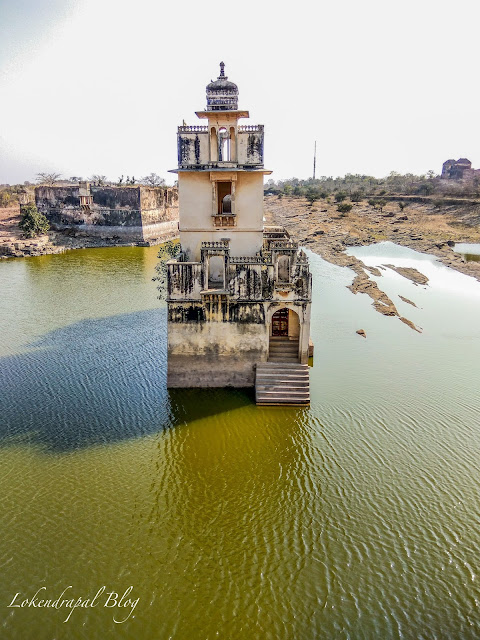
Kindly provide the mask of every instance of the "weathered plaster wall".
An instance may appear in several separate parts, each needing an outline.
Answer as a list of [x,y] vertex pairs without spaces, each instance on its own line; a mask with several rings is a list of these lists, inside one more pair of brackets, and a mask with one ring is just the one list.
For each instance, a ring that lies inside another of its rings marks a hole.
[[[167,383],[169,387],[250,387],[254,385],[255,372],[254,367],[256,362],[266,361],[268,354],[268,335],[264,324],[244,322],[240,320],[233,322],[215,322],[195,321],[184,323],[172,322],[169,316],[168,333],[168,372]],[[251,311],[244,309],[245,315],[250,315]],[[237,308],[237,317],[243,314]]]
[[264,214],[263,201],[263,173],[254,173],[238,172],[237,177],[237,182],[235,194],[235,204],[237,216],[237,228],[261,230],[260,235],[253,239],[254,244],[260,242],[260,248],[263,242],[263,218]]
[[246,126],[247,131],[241,131],[242,127],[239,128],[237,139],[237,153],[238,163],[241,165],[263,165],[264,133],[263,126],[254,127],[256,126]]
[[179,205],[181,209],[180,241],[183,250],[187,252],[189,260],[196,261],[200,260],[201,242],[219,241],[223,238],[229,238],[231,242],[230,247],[232,256],[253,256],[261,250],[263,243],[263,177],[261,173],[250,174],[242,172],[233,172],[237,178],[235,188],[235,203],[236,227],[216,228],[212,216],[214,210],[212,182],[210,178],[210,172],[197,172],[179,173]]
[[177,142],[178,142],[178,162],[180,167],[206,165],[210,162],[209,153],[209,135],[207,131],[202,131],[203,127],[179,127]]

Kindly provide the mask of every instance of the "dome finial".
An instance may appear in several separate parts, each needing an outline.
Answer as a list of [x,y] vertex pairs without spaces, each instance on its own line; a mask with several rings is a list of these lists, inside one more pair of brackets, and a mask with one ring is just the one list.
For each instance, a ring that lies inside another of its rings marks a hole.
[[219,79],[225,77],[224,70],[225,65],[223,61],[221,62],[220,63],[220,74]]

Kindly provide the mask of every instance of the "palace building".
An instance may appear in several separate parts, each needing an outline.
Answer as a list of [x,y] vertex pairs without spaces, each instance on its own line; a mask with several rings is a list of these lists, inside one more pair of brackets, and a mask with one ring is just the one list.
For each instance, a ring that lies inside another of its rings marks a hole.
[[309,404],[308,366],[311,304],[311,275],[307,258],[283,227],[264,226],[263,179],[272,172],[264,168],[264,125],[240,125],[240,120],[249,117],[249,112],[238,108],[238,87],[225,76],[224,64],[220,62],[220,75],[206,87],[207,109],[195,113],[206,124],[178,127],[178,175],[180,254],[168,262],[168,387],[255,387],[258,404]]

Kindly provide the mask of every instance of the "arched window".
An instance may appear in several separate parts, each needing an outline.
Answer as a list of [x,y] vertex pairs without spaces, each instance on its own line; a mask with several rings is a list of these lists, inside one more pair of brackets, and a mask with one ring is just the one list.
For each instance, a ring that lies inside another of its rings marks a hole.
[[219,161],[224,162],[230,162],[230,136],[225,127],[219,128],[218,141],[218,149],[219,147],[218,157]]

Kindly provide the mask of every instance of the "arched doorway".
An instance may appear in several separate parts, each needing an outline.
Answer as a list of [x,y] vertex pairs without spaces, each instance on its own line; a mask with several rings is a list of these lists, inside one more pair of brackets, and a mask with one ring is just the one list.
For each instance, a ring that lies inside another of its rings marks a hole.
[[300,320],[298,314],[291,309],[285,307],[274,312],[271,319],[269,343],[269,351],[268,362],[299,362],[299,348]]
[[282,308],[274,313],[272,317],[272,330],[271,335],[275,337],[288,337],[288,332],[289,310],[286,308]]

